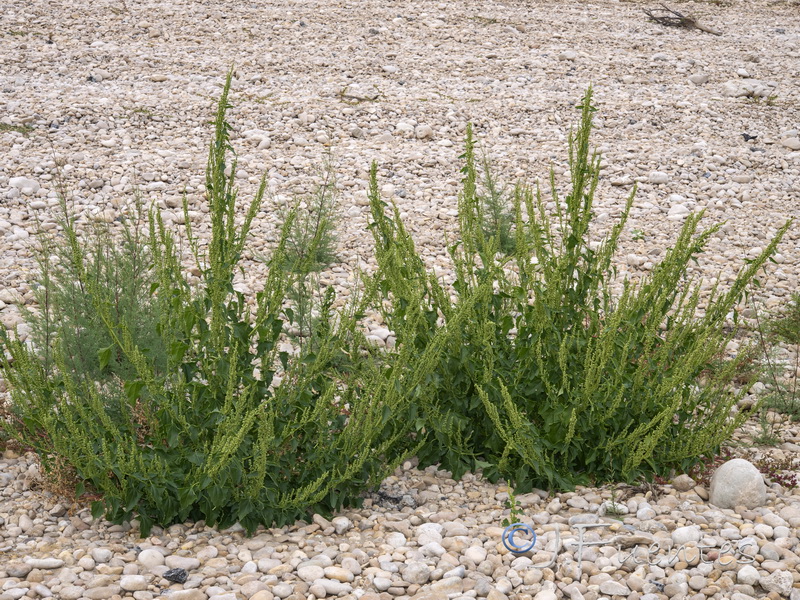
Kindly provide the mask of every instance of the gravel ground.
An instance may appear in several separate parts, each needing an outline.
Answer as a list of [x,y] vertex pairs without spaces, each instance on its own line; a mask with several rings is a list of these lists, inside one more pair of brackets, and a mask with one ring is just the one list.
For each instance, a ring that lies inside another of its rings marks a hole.
[[[212,2],[153,2],[6,0],[0,15],[0,319],[7,328],[21,323],[19,307],[32,302],[32,237],[38,227],[55,228],[59,177],[82,219],[112,222],[139,190],[145,200],[158,203],[167,221],[181,224],[179,204],[185,190],[200,237],[206,236],[203,170],[214,108],[226,70],[235,65],[231,120],[242,198],[250,198],[263,172],[269,177],[270,197],[254,223],[253,255],[266,252],[276,237],[277,208],[312,191],[327,158],[335,167],[341,212],[339,260],[321,280],[347,296],[354,269],[374,264],[365,230],[369,162],[378,162],[382,195],[397,202],[429,265],[448,273],[444,244],[453,237],[465,123],[472,122],[502,181],[545,179],[551,164],[563,189],[568,128],[579,118],[575,106],[591,83],[598,109],[594,139],[606,166],[596,199],[598,234],[607,229],[637,181],[639,191],[619,256],[620,273],[639,278],[657,262],[689,213],[705,208],[708,223],[726,222],[694,270],[709,285],[716,276],[730,281],[746,258],[756,255],[787,218],[800,214],[800,6],[796,1],[686,2],[674,6],[721,32],[720,36],[648,22],[640,2],[555,3],[551,1],[465,2],[247,2],[233,8]],[[506,490],[476,478],[454,483],[446,474],[404,467],[364,509],[306,525],[262,532],[255,537],[186,524],[140,539],[134,529],[92,521],[87,511],[48,495],[37,483],[35,462],[8,452],[0,465],[0,599],[26,597],[204,600],[346,597],[367,600],[473,598],[695,598],[800,597],[797,554],[800,496],[773,483],[765,505],[749,510],[715,508],[701,482],[614,491],[628,513],[615,520],[601,515],[611,489],[524,497],[525,513],[538,530],[542,551],[560,529],[568,539],[582,519],[603,521],[643,543],[652,540],[712,544],[717,558],[638,566],[612,545],[584,549],[583,563],[567,548],[552,569],[530,567],[547,561],[537,554],[515,558],[499,544]],[[799,239],[796,225],[787,234],[758,298],[769,308],[778,308],[798,286]],[[735,449],[756,461],[760,452],[797,461],[800,430],[792,424],[781,425],[782,445],[768,450]],[[264,277],[262,264],[253,260],[239,284],[244,291],[256,291]],[[752,564],[725,558],[724,542],[746,553],[748,539],[760,548]],[[163,576],[172,568],[187,570],[188,580],[174,584]],[[752,423],[737,435],[746,443],[757,433]]]

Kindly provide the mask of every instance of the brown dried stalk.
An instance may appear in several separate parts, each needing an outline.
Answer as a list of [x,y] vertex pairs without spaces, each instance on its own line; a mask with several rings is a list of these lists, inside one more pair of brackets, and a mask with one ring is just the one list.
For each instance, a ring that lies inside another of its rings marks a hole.
[[[695,28],[714,35],[722,35],[720,32],[702,23],[692,16],[688,16],[669,8],[665,5],[661,4],[662,9],[644,9],[645,14],[652,20],[662,25],[666,26],[681,27],[690,29]],[[655,14],[657,10],[659,14]]]

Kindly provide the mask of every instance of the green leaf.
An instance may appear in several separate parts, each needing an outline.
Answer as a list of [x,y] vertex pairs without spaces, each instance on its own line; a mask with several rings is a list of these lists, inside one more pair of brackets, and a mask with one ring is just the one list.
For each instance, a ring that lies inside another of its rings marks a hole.
[[102,348],[98,351],[98,355],[99,365],[101,371],[105,370],[109,363],[111,359],[114,346],[113,344],[107,347]]
[[123,387],[128,400],[131,405],[135,404],[136,400],[140,397],[141,391],[145,386],[145,382],[141,380],[134,380],[132,381],[127,381],[123,383]]
[[91,514],[94,519],[98,519],[103,515],[104,511],[104,505],[103,501],[93,501],[91,504]]

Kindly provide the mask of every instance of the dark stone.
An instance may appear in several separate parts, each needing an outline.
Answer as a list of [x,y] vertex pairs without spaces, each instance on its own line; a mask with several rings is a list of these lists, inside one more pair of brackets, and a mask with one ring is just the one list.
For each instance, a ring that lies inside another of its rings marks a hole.
[[188,573],[185,569],[179,568],[174,568],[167,571],[162,576],[169,581],[181,584],[185,583],[188,577]]

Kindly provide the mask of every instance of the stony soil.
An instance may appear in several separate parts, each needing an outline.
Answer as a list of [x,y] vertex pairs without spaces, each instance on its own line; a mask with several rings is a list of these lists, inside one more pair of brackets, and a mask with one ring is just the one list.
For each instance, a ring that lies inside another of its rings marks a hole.
[[[596,199],[598,234],[610,225],[636,181],[639,192],[619,257],[620,272],[638,278],[656,263],[690,212],[705,209],[707,223],[726,222],[694,270],[708,288],[715,277],[730,281],[745,259],[758,253],[787,218],[800,215],[800,5],[796,2],[681,3],[674,6],[722,32],[720,36],[647,22],[641,2],[380,2],[376,0],[227,3],[202,2],[5,0],[0,18],[0,319],[9,329],[21,323],[20,306],[32,303],[32,242],[37,227],[56,229],[59,179],[81,219],[113,222],[136,194],[161,206],[165,220],[179,224],[184,190],[201,237],[206,233],[203,172],[211,117],[226,70],[235,64],[232,121],[242,198],[249,198],[264,172],[272,195],[256,219],[251,258],[268,250],[275,237],[278,207],[313,191],[327,158],[335,167],[341,212],[339,260],[321,281],[347,296],[355,268],[374,265],[365,231],[367,170],[377,160],[382,193],[398,204],[429,264],[448,274],[444,243],[454,235],[464,124],[472,122],[502,181],[545,179],[551,165],[563,191],[567,135],[578,114],[574,107],[591,83],[598,109],[594,139],[607,165]],[[202,600],[346,597],[367,600],[473,598],[695,598],[800,597],[798,542],[800,495],[773,482],[765,507],[722,511],[707,502],[707,488],[686,482],[612,492],[627,514],[599,516],[612,489],[523,497],[525,519],[535,524],[540,540],[533,555],[516,558],[499,544],[507,490],[478,479],[451,480],[444,474],[405,467],[361,510],[247,538],[235,530],[218,532],[199,525],[176,526],[140,540],[136,529],[92,521],[85,507],[72,507],[40,489],[32,459],[8,452],[0,464],[0,600],[27,597]],[[625,534],[642,543],[694,541],[712,547],[705,562],[693,556],[640,565],[612,544],[583,550],[582,564],[569,544],[553,567],[540,569],[557,529],[568,540],[582,520],[608,522],[602,540]],[[769,309],[780,307],[798,287],[800,232],[795,226],[786,236],[758,298]],[[733,450],[756,460],[765,453],[797,463],[800,428],[781,425],[782,445],[771,449],[748,449],[758,429],[750,423]],[[259,289],[263,265],[253,260],[239,284],[246,293]],[[171,567],[188,571],[185,583],[172,583],[163,577]],[[750,541],[760,548],[752,564],[746,564]]]

